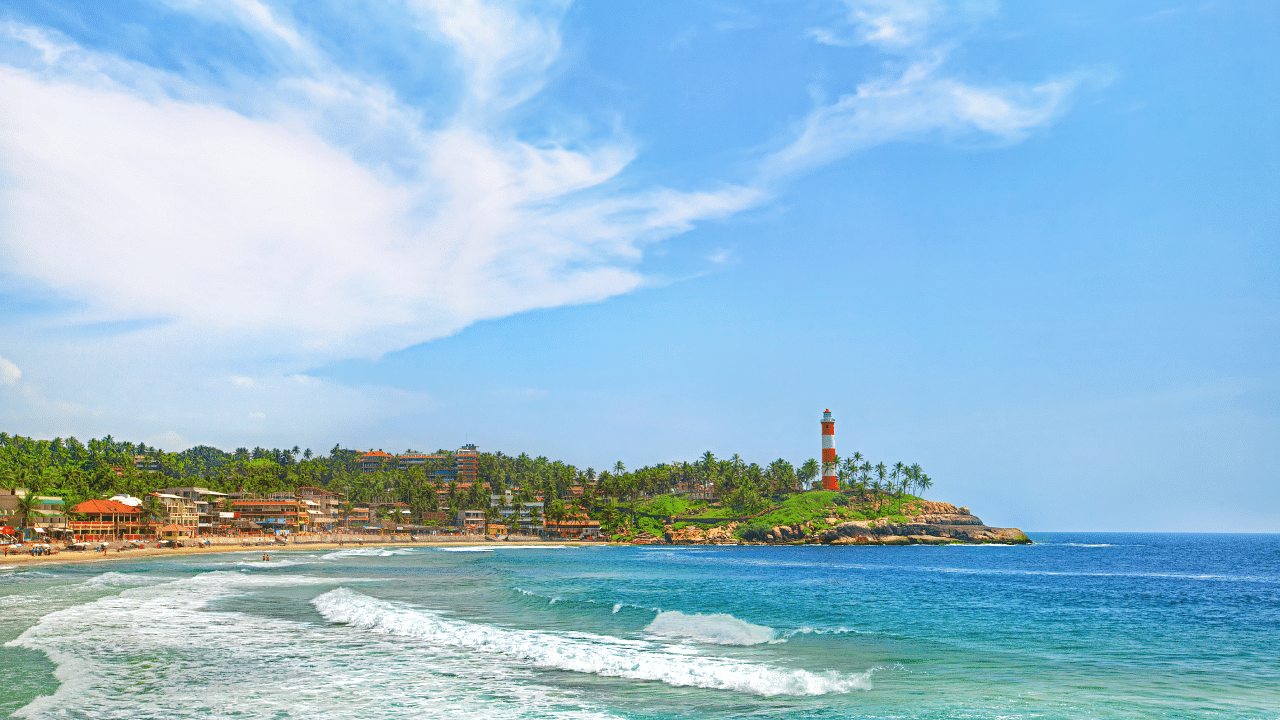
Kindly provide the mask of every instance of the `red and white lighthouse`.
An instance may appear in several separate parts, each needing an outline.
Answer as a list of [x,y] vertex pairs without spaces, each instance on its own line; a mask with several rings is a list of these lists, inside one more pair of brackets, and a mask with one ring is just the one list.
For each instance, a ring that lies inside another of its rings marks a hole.
[[834,418],[831,412],[828,408],[824,413],[821,422],[822,452],[822,486],[824,490],[839,490],[839,486],[836,463]]

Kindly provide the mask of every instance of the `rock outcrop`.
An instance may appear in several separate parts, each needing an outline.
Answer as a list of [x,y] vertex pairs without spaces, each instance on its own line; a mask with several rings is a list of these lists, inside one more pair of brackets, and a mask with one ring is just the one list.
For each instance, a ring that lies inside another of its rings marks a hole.
[[[825,518],[825,524],[819,518],[809,522],[770,527],[761,537],[757,534],[749,544],[780,544],[887,545],[966,543],[1000,543],[1025,544],[1032,541],[1018,528],[999,528],[987,526],[967,508],[934,501],[915,501],[902,506],[901,511],[907,522],[892,523],[887,519],[846,521],[842,523],[835,515]],[[721,526],[705,527],[693,524],[677,529],[667,524],[661,537],[642,532],[629,541],[634,544],[672,544],[681,545],[724,544],[744,544],[735,534],[740,523],[731,522]],[[821,529],[824,524],[829,527],[814,531],[813,522]]]
[[818,534],[818,542],[832,544],[929,544],[953,542],[972,543],[1031,543],[1028,537],[1018,528],[998,528],[987,526],[966,507],[958,508],[948,503],[923,501],[903,507],[904,513],[910,513],[906,523],[894,523],[883,520],[842,522]]

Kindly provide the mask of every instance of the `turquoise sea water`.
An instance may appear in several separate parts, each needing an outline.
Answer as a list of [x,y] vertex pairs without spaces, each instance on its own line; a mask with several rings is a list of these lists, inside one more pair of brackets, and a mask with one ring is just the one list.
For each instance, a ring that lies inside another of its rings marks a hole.
[[166,718],[234,716],[249,718],[1280,718],[1280,535],[1070,534],[1032,534],[1035,546],[859,547],[605,547],[364,548],[327,552],[277,552],[264,564],[260,552],[34,569],[0,569],[0,713],[21,717]]

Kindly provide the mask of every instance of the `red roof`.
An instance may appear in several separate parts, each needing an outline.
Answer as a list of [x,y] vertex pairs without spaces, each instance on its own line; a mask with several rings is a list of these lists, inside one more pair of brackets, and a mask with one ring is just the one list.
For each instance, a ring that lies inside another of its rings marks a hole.
[[365,458],[378,457],[384,457],[389,458],[393,456],[383,451],[370,451],[360,456],[361,459]]
[[74,507],[74,511],[83,514],[139,514],[138,509],[117,501],[111,500],[92,499],[83,502]]

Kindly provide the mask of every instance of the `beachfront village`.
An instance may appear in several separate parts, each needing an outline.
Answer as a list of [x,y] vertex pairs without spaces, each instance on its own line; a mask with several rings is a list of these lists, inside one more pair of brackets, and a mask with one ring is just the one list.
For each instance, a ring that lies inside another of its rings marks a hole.
[[[0,533],[8,543],[93,543],[107,541],[195,541],[209,537],[296,537],[311,534],[518,535],[585,540],[599,539],[601,522],[589,518],[586,512],[567,509],[563,501],[581,498],[594,482],[569,487],[567,495],[548,508],[545,494],[507,485],[496,492],[486,483],[478,484],[479,452],[475,445],[467,445],[451,453],[430,454],[409,452],[398,455],[372,450],[357,457],[356,469],[362,476],[429,470],[434,502],[415,508],[393,493],[353,503],[349,493],[311,485],[275,492],[218,491],[205,487],[168,485],[159,462],[146,455],[133,456],[134,469],[162,485],[139,497],[126,494],[84,500],[69,508],[63,497],[36,494],[25,488],[0,489]],[[475,488],[484,489],[487,502],[483,509],[469,507]],[[123,468],[112,468],[123,478]]]
[[719,458],[709,451],[697,459],[627,469],[621,461],[602,471],[544,458],[484,451],[473,444],[435,452],[334,449],[323,455],[300,449],[238,448],[232,452],[201,445],[176,453],[107,437],[82,442],[73,437],[39,440],[0,432],[0,544],[138,542],[316,541],[317,535],[422,537],[472,536],[649,542],[693,524],[705,528],[719,526],[739,539],[770,535],[764,522],[819,520],[811,529],[833,523],[839,518],[870,520],[891,515],[912,498],[909,489],[926,490],[932,482],[918,465],[872,463],[857,452],[841,458],[833,449],[834,423],[828,410],[821,422],[821,462],[812,458],[795,465],[781,458],[762,466],[739,457]]

